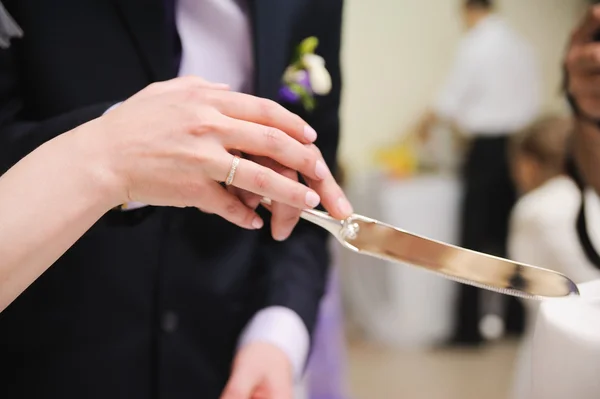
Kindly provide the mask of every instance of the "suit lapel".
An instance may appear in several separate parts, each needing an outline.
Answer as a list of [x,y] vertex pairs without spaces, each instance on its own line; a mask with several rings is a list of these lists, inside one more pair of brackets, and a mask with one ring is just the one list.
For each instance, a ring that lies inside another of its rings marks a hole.
[[[251,0],[251,6],[254,35],[254,54],[256,67],[255,90],[257,95],[269,98],[276,98],[283,72],[291,60],[292,50],[292,28],[295,17],[307,0]],[[112,0],[115,4],[136,45],[137,50],[151,79],[155,81],[170,79],[176,75],[173,59],[174,55],[173,44],[168,28],[164,2],[169,0]]]
[[149,76],[152,81],[160,81],[169,79],[175,76],[172,43],[169,39],[171,35],[168,31],[164,0],[112,0],[117,8],[132,37],[140,57]]
[[256,71],[255,91],[258,96],[275,99],[281,83],[281,77],[292,57],[292,30],[295,16],[301,11],[300,6],[304,4],[305,0],[253,0],[251,5],[253,15],[255,67]]

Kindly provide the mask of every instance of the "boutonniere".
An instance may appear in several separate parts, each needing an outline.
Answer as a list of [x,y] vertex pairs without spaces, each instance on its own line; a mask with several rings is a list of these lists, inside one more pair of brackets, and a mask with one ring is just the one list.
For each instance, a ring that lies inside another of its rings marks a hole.
[[282,80],[282,86],[279,92],[280,101],[288,103],[301,103],[305,110],[312,111],[316,105],[315,95],[322,96],[327,95],[331,90],[332,83],[330,75],[326,68],[324,58],[314,53],[319,43],[317,37],[308,37],[302,41],[296,50],[291,64],[287,67]]

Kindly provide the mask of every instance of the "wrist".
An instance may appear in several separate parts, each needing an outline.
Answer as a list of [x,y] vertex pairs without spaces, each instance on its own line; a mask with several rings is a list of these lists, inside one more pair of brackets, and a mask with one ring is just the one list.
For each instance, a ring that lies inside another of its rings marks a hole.
[[238,344],[239,349],[251,344],[260,343],[273,345],[278,348],[285,354],[291,365],[294,379],[298,381],[301,380],[304,370],[309,351],[310,339],[309,334],[301,318],[293,310],[280,306],[276,306],[266,308],[258,312],[250,321],[241,334]]
[[102,123],[98,119],[87,123],[69,132],[64,136],[70,136],[71,152],[80,156],[80,162],[76,162],[76,166],[81,166],[82,172],[91,183],[89,188],[94,191],[94,196],[99,199],[108,210],[118,206],[128,201],[126,181],[117,172],[117,164],[119,157],[115,147],[108,141]]

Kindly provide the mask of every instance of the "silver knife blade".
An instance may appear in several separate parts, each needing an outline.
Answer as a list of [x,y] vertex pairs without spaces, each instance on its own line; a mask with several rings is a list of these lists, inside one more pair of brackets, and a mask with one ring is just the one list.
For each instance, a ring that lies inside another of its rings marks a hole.
[[[341,221],[333,218],[327,213],[315,210],[303,210],[301,214],[302,218],[324,228],[337,238],[346,248],[361,254],[412,266],[435,273],[451,280],[508,295],[531,299],[558,298],[579,295],[577,285],[569,278],[554,271],[485,254],[426,238],[367,217],[355,214],[346,220]],[[264,198],[263,203],[270,204],[270,200]]]
[[356,215],[345,222],[347,231],[340,236],[342,243],[348,248],[362,254],[410,265],[436,273],[455,281],[504,294],[531,299],[556,298],[579,294],[576,284],[566,276],[544,268],[528,265],[462,248],[426,238],[371,219]]

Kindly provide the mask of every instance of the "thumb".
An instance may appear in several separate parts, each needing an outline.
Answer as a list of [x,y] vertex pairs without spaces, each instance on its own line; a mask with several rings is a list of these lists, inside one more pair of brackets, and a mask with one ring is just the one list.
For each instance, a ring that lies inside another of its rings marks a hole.
[[235,367],[231,376],[222,394],[221,399],[250,399],[258,383],[258,379],[259,375],[250,371],[251,372]]

